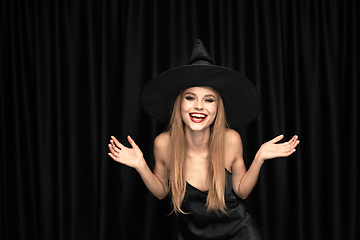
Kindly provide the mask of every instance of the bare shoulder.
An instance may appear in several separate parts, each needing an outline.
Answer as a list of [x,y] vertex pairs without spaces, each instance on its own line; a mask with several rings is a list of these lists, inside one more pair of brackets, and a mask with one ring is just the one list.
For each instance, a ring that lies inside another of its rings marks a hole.
[[163,132],[156,137],[154,141],[154,156],[156,161],[160,161],[165,163],[165,165],[168,165],[170,157],[170,134],[167,132]]
[[238,132],[232,129],[228,129],[225,134],[225,160],[225,164],[228,170],[232,169],[235,161],[242,159],[242,155],[243,151],[242,143],[240,135]]
[[232,129],[227,129],[226,133],[225,134],[225,145],[226,147],[230,147],[239,146],[240,143],[242,146],[242,143],[240,135],[238,132]]
[[159,149],[166,148],[169,146],[170,146],[170,134],[168,132],[164,132],[160,134],[155,138],[154,143],[155,148],[161,148]]

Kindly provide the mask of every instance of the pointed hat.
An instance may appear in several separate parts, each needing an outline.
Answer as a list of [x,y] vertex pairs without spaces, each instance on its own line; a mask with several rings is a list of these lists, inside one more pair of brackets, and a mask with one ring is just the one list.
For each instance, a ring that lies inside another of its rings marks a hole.
[[257,117],[260,112],[261,105],[259,95],[254,86],[245,76],[231,69],[215,65],[209,54],[201,41],[198,39],[196,42],[188,65],[183,66],[171,69],[155,77],[146,84],[141,91],[140,98],[141,104],[146,112],[157,121],[163,124],[168,124],[170,119],[174,101],[180,91],[191,87],[202,86],[206,86],[211,87],[217,91],[221,96],[223,100],[227,122],[231,128],[239,129],[252,122]]

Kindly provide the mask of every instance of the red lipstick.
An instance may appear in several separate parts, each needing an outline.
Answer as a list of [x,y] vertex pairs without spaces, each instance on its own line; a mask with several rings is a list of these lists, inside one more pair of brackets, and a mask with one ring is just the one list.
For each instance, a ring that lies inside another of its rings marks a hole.
[[201,113],[191,113],[189,114],[191,121],[193,121],[195,123],[200,123],[204,121],[207,117],[208,115]]

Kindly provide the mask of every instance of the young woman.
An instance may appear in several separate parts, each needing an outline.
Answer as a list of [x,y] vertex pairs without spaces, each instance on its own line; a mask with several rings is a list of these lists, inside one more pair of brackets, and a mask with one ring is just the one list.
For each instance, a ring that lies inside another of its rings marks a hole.
[[[155,197],[162,199],[170,193],[174,211],[179,214],[178,233],[178,239],[224,239],[228,240],[255,239],[261,239],[260,229],[248,211],[246,204],[243,200],[250,194],[257,181],[261,167],[265,160],[280,157],[285,157],[294,153],[299,141],[297,136],[284,143],[277,143],[282,139],[283,135],[278,136],[260,147],[249,169],[246,169],[243,158],[243,148],[240,135],[228,125],[238,128],[250,123],[258,115],[260,108],[260,101],[254,86],[242,75],[232,70],[215,65],[199,39],[195,46],[189,65],[170,70],[152,79],[144,88],[141,94],[141,99],[144,109],[153,117],[162,123],[169,122],[170,129],[156,137],[154,144],[155,167],[153,173],[148,167],[141,151],[132,139],[127,136],[132,148],[125,147],[112,136],[109,146],[110,151],[109,156],[116,161],[134,168],[140,175],[147,187]],[[170,111],[172,116],[167,116]]]

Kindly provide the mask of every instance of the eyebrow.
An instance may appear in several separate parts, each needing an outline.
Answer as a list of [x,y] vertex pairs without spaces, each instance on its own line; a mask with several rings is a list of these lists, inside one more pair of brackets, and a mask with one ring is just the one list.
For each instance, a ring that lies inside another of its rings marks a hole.
[[[217,98],[212,94],[208,94],[203,97],[210,97]],[[196,94],[191,92],[186,92],[184,95],[190,94],[196,96]]]

